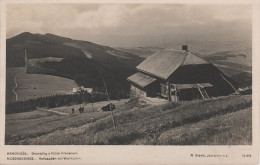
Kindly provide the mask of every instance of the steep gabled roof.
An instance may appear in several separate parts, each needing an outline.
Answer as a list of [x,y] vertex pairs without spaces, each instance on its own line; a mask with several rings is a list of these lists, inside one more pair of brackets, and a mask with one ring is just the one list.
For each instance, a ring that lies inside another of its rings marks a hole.
[[157,80],[158,79],[149,76],[145,74],[138,72],[137,73],[127,78],[128,81],[130,81],[135,84],[143,88],[144,87],[148,85]]
[[206,64],[208,63],[204,60],[200,58],[191,52],[187,51],[172,49],[164,49],[152,55],[147,58],[140,64],[137,67],[138,70],[155,76],[163,79],[167,79],[176,69],[182,65],[193,65],[202,64]]

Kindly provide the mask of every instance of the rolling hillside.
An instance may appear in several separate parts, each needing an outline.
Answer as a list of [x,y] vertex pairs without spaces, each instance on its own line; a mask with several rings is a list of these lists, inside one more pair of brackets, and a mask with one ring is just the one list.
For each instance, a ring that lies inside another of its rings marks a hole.
[[14,37],[7,39],[7,67],[14,66],[16,67],[20,66],[24,66],[24,51],[26,48],[28,59],[42,58],[47,57],[67,58],[84,57],[91,59],[95,61],[110,64],[117,63],[121,62],[122,64],[129,65],[134,65],[143,59],[137,56],[117,50],[110,47],[100,45],[90,42],[86,41],[74,40],[67,38],[47,33],[43,35],[39,34],[33,34],[28,32],[24,32]]
[[[14,145],[67,145],[123,145],[127,144],[135,145],[252,145],[252,95],[233,95],[205,100],[183,101],[176,103],[169,103],[164,101],[156,102],[146,99],[118,100],[125,97],[111,97],[112,101],[116,106],[114,112],[115,128],[112,119],[111,112],[101,112],[97,110],[107,104],[106,98],[97,98],[93,105],[93,95],[80,95],[73,97],[67,94],[66,97],[55,96],[38,100],[30,100],[23,102],[16,102],[12,105],[6,106],[13,111],[6,113],[6,127],[5,144]],[[31,98],[37,95],[47,96],[71,90],[75,85],[73,80],[79,85],[83,85],[103,91],[103,78],[111,92],[116,89],[121,93],[130,87],[125,78],[136,72],[135,67],[146,57],[160,49],[156,48],[116,49],[85,41],[80,41],[49,34],[43,35],[39,34],[23,33],[7,40],[7,99],[14,100],[11,90],[14,85],[14,77],[18,74],[17,80],[18,84],[17,93],[24,98]],[[250,86],[252,77],[251,72],[250,51],[220,49],[216,51],[209,46],[198,55],[211,62],[245,86]],[[29,73],[42,73],[40,74],[26,74],[24,67],[24,49],[27,50]],[[78,113],[78,108],[84,104],[85,108],[84,113]],[[52,79],[47,75],[41,75],[46,74],[59,76]],[[19,106],[22,111],[15,111],[15,106]],[[60,78],[61,77],[71,78],[71,80]],[[71,109],[76,109],[73,115]],[[46,106],[46,102],[52,106]]]
[[[99,88],[103,88],[103,79],[107,82],[107,86],[111,89],[128,89],[129,87],[126,78],[135,72],[135,67],[144,59],[135,55],[127,53],[105,46],[100,45],[86,41],[73,40],[68,38],[58,36],[51,34],[33,34],[25,32],[7,40],[7,62],[7,69],[11,67],[19,67],[24,66],[24,53],[26,48],[28,60],[29,58],[29,64],[37,64],[37,66],[31,67],[30,66],[29,73],[35,73],[48,74],[68,78],[75,80],[78,85],[83,85],[87,87]],[[58,60],[42,60],[45,58],[50,58],[55,59],[60,59]]]
[[7,70],[7,80],[6,89],[6,104],[11,103],[16,101],[16,98],[14,92],[16,93],[18,101],[22,101],[39,97],[43,97],[48,96],[59,94],[61,95],[66,94],[70,94],[72,90],[73,87],[77,87],[77,84],[72,80],[60,77],[48,75],[36,74],[26,74],[25,72],[26,68],[24,67],[12,67]]
[[[77,110],[80,105],[76,105],[47,109],[40,109],[29,112],[10,114],[6,116],[6,135],[5,143],[11,145],[16,144],[29,145],[27,144],[40,145],[114,145],[123,145],[127,144],[136,145],[204,145],[248,145],[252,144],[252,122],[251,118],[252,112],[252,99],[251,95],[235,95],[207,100],[200,100],[188,102],[170,103],[154,103],[143,100],[135,100],[129,101],[123,100],[117,101],[113,101],[117,107],[114,111],[114,116],[116,128],[113,127],[112,117],[110,112],[100,112],[96,110],[107,102],[94,103],[94,112],[91,104],[86,104],[84,113],[80,114]],[[71,114],[71,107],[76,109],[75,113]]]
[[[106,46],[99,45],[91,42],[75,40],[51,34],[33,34],[25,32],[7,40],[7,84],[6,99],[7,103],[15,101],[15,96],[13,90],[15,86],[14,81],[14,75],[11,70],[19,70],[19,67],[24,66],[24,52],[26,48],[28,60],[27,64],[29,65],[28,73],[37,74],[45,74],[68,78],[75,81],[79,85],[83,85],[87,87],[93,88],[98,91],[103,91],[103,79],[105,80],[109,90],[125,91],[129,91],[129,84],[125,78],[136,72],[135,67],[145,58],[162,49],[158,47],[119,48],[116,49]],[[241,42],[222,42],[212,41],[208,42],[190,41],[189,46],[190,50],[206,60],[212,63],[239,83],[240,87],[252,86],[252,53],[249,43],[245,44]],[[28,88],[28,92],[22,92],[22,98],[31,98],[56,94],[61,94],[62,91],[50,84],[48,88],[51,92],[45,92],[32,95],[33,87]],[[66,87],[66,83],[62,84],[60,81],[55,83],[63,86],[67,93],[71,90],[71,86]],[[181,42],[171,46],[177,49],[181,47]],[[48,87],[47,82],[54,83],[52,78],[50,81],[44,81]],[[24,83],[23,78],[20,76],[21,83]],[[25,73],[24,78],[29,77]],[[19,84],[19,86],[24,86],[25,84]],[[34,85],[39,87],[39,84]],[[35,80],[33,83],[37,83]]]

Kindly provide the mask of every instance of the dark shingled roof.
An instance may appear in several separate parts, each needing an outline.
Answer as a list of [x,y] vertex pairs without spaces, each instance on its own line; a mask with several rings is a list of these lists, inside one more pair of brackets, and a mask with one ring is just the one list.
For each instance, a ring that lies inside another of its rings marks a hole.
[[167,79],[179,66],[184,65],[206,64],[209,63],[202,59],[191,52],[182,50],[170,49],[164,49],[152,55],[147,58],[140,64],[137,67],[138,70],[155,76],[163,79]]
[[139,72],[127,78],[127,80],[132,82],[137,85],[138,85],[143,88],[144,87],[148,85],[157,80],[158,79],[149,76]]

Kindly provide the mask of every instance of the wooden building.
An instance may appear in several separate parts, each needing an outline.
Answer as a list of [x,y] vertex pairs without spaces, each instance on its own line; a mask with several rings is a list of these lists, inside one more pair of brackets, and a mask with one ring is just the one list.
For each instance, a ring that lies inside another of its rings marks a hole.
[[217,68],[212,64],[199,57],[192,52],[188,51],[187,46],[183,46],[183,50],[169,49],[164,49],[152,55],[147,58],[141,63],[136,67],[138,72],[132,76],[128,77],[128,80],[131,84],[131,97],[141,96],[148,97],[161,97],[166,99],[174,101],[185,100],[202,99],[219,96],[228,95],[237,91],[238,85],[237,83]]

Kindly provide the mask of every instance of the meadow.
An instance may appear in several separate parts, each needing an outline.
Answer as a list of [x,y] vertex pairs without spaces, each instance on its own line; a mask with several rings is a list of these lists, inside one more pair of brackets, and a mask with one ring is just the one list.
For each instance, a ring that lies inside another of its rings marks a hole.
[[72,80],[55,76],[38,74],[26,74],[25,71],[25,67],[15,67],[11,68],[7,68],[6,89],[6,101],[7,103],[14,102],[15,100],[15,96],[12,90],[15,86],[14,79],[15,75],[17,75],[16,79],[17,81],[17,85],[18,85],[15,91],[18,95],[18,101],[21,101],[35,98],[40,97],[49,96],[57,94],[67,94],[72,92],[72,88],[77,87],[77,84]]
[[[6,144],[28,144],[47,145],[51,144],[64,145],[70,144],[77,145],[122,145],[126,144],[137,145],[139,144],[146,145],[241,145],[252,144],[252,123],[251,119],[252,115],[252,99],[251,95],[234,95],[206,100],[200,100],[188,102],[170,103],[166,103],[158,105],[148,104],[141,106],[139,100],[133,100],[125,102],[125,100],[118,104],[114,112],[115,126],[113,125],[111,112],[99,112],[95,109],[93,113],[90,103],[86,108],[86,112],[82,114],[75,112],[75,115],[70,113],[72,107],[62,107],[51,109],[53,112],[49,111],[39,110],[24,113],[12,114],[6,116]],[[63,115],[55,112],[56,111],[67,113],[67,115]]]

